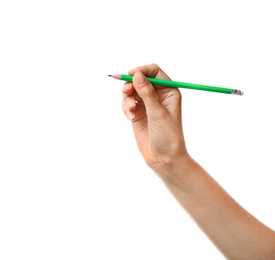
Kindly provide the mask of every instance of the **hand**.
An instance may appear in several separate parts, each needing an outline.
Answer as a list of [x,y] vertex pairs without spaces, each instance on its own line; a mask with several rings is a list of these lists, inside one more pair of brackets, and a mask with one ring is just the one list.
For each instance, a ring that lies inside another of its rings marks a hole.
[[185,145],[181,120],[181,95],[178,89],[158,86],[152,86],[144,76],[165,79],[170,79],[157,65],[152,64],[131,70],[129,74],[134,75],[133,83],[126,83],[123,89],[123,110],[127,117],[131,120],[136,140],[139,148],[148,165],[161,177],[168,188],[182,206],[192,217],[199,226],[228,259],[274,259],[275,253],[275,232],[264,225],[243,208],[232,198],[225,191],[201,166],[188,155]]
[[182,159],[188,155],[186,150],[182,127],[181,112],[181,94],[179,90],[175,88],[162,87],[158,86],[154,86],[148,81],[146,77],[165,79],[170,79],[156,64],[143,66],[130,70],[128,74],[133,75],[133,83],[126,82],[123,89],[123,110],[128,119],[131,120],[134,133],[139,149],[148,165],[156,172],[162,174],[167,173],[178,158]]

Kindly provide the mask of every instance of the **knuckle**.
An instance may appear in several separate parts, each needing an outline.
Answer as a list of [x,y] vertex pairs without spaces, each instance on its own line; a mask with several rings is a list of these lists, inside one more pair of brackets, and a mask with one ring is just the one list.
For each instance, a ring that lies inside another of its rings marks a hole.
[[156,63],[152,63],[151,66],[156,69],[160,69],[160,68]]

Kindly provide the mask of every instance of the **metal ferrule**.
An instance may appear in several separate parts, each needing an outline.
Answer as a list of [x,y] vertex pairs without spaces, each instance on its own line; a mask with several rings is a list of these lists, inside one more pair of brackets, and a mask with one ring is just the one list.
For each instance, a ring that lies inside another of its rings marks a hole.
[[230,94],[239,95],[243,95],[244,94],[243,91],[236,89],[232,89],[232,93]]

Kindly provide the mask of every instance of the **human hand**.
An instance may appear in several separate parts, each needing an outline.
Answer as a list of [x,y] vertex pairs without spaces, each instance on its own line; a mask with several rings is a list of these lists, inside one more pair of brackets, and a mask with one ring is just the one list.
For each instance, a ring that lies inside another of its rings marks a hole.
[[151,65],[143,66],[130,70],[128,74],[133,75],[133,82],[126,82],[123,89],[123,102],[122,104],[123,110],[128,119],[131,120],[134,133],[139,149],[149,167],[151,167],[156,173],[164,174],[171,169],[171,166],[180,158],[188,157],[183,134],[181,115],[181,94],[179,90],[175,88],[162,87],[158,86],[153,86],[145,77],[164,79],[170,79],[164,71],[156,64]]

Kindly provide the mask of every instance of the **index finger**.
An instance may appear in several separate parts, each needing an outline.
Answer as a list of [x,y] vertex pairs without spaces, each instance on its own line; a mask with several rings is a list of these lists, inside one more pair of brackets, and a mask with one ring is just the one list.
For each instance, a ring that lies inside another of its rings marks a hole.
[[137,71],[143,72],[141,73],[147,77],[154,78],[165,79],[170,80],[170,78],[158,65],[153,63],[153,64],[142,66],[138,67],[133,69],[128,72],[130,75],[134,75]]

